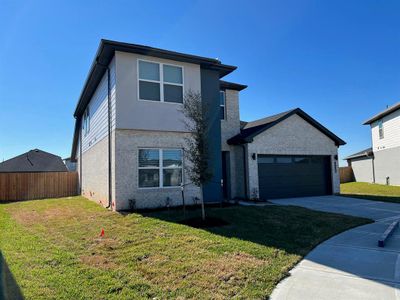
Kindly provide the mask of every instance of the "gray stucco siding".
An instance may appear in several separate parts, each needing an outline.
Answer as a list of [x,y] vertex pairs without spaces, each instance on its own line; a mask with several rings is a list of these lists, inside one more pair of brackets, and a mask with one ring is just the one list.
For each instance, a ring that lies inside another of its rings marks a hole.
[[379,184],[386,184],[386,178],[389,177],[389,181],[390,185],[400,185],[400,147],[392,148],[374,152],[375,160],[374,158],[375,174],[375,182]]
[[360,158],[355,158],[351,159],[351,165],[354,175],[355,181],[358,182],[363,182],[372,183],[374,182],[373,169],[373,159],[370,157],[362,157]]
[[221,140],[220,100],[220,93],[219,72],[212,70],[201,68],[201,90],[203,106],[203,111],[206,119],[209,125],[207,132],[208,146],[208,162],[210,170],[212,173],[212,177],[210,181],[203,186],[203,196],[205,202],[221,202],[223,198],[221,185],[222,173],[222,163]]
[[293,115],[288,118],[255,137],[252,143],[247,144],[247,148],[248,180],[248,195],[251,197],[259,197],[258,174],[258,167],[257,160],[252,160],[252,154],[291,155],[322,155],[331,157],[331,169],[332,189],[333,193],[340,193],[340,181],[337,163],[334,157],[338,154],[338,149],[334,141],[297,115]]
[[138,100],[138,60],[144,60],[159,63],[170,64],[183,67],[183,74],[184,94],[190,90],[200,92],[201,88],[200,71],[200,66],[193,64],[173,61],[154,57],[122,52],[116,52],[116,66],[118,98],[116,110],[117,117],[116,124],[116,128],[121,129],[129,129],[169,131],[173,131],[182,132],[186,130],[183,120],[184,116],[180,111],[183,104],[155,101]]
[[[135,130],[116,130],[116,150],[115,154],[116,178],[116,183],[115,187],[116,191],[116,209],[119,210],[129,209],[129,200],[135,200],[137,209],[150,208],[166,207],[166,203],[167,197],[170,197],[170,206],[178,206],[182,205],[182,195],[180,187],[155,188],[139,188],[138,181],[138,152],[140,148],[159,148],[164,149],[168,148],[183,149],[185,145],[185,139],[189,133],[177,132],[166,132]],[[199,188],[191,184],[184,168],[183,175],[183,179],[185,186],[185,201],[187,205],[193,204],[196,196],[199,200],[201,196]],[[182,163],[187,164],[184,158]]]

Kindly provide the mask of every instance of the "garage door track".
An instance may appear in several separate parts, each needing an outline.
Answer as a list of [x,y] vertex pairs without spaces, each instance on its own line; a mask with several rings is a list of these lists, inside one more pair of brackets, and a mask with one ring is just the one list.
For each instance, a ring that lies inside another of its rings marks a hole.
[[312,251],[290,272],[290,276],[281,282],[273,292],[271,299],[355,299],[400,299],[400,229],[396,230],[383,249],[378,246],[378,239],[388,226],[395,220],[400,219],[400,204],[388,203],[335,196],[315,197],[271,200],[274,204],[285,205],[294,205],[316,210],[369,218],[375,220],[375,223],[362,226],[344,232],[322,243]]

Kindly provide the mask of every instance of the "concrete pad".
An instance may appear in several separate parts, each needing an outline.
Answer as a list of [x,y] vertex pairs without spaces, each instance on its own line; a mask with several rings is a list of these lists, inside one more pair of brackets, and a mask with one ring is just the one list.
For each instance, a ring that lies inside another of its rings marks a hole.
[[282,281],[273,292],[271,299],[364,299],[400,299],[400,229],[396,229],[384,248],[378,247],[378,239],[393,221],[400,218],[400,204],[380,202],[334,196],[317,197],[272,200],[271,202],[281,205],[294,205],[316,210],[369,218],[375,220],[375,223],[361,226],[342,233],[322,243],[312,251],[290,272],[291,276]]
[[345,276],[313,270],[296,269],[291,276],[278,285],[271,295],[271,299],[283,299],[287,300],[291,299],[320,300],[367,300],[388,299],[386,300],[396,299],[396,285],[393,283],[374,281],[353,276]]

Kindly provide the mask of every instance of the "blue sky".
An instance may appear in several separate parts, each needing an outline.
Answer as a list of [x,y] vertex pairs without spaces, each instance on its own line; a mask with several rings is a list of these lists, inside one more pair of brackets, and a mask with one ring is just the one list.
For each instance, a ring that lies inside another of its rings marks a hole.
[[0,0],[0,160],[7,159],[33,148],[38,148],[66,157],[70,154],[74,124],[73,111],[99,42],[103,38],[135,43],[220,59],[223,63],[235,65],[239,68],[225,79],[250,86],[240,96],[241,119],[252,120],[296,107],[300,107],[349,143],[340,150],[341,158],[371,145],[369,129],[362,121],[400,100],[400,1],[299,1],[164,1],[8,1]]

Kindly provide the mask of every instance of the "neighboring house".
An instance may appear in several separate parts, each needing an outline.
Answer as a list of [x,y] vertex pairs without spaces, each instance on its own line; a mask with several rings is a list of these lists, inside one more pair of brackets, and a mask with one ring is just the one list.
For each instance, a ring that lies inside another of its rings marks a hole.
[[62,160],[59,156],[38,149],[34,149],[29,151],[25,153],[0,163],[0,173],[9,173],[32,172],[66,172],[68,171]]
[[[218,60],[153,48],[145,46],[102,40],[79,99],[74,115],[76,119],[71,159],[77,162],[77,170],[80,175],[81,192],[85,196],[115,210],[122,210],[132,208],[150,208],[182,204],[181,182],[183,183],[186,204],[194,204],[203,194],[205,202],[220,202],[226,199],[272,198],[294,196],[330,194],[339,192],[339,176],[337,168],[337,150],[344,142],[301,110],[297,109],[254,122],[241,122],[239,114],[239,92],[247,86],[220,80],[225,76],[234,71],[237,67],[223,64]],[[209,122],[209,160],[213,173],[211,181],[203,187],[203,191],[189,182],[185,169],[185,140],[190,134],[185,127],[181,110],[185,94],[189,90],[201,93],[206,115]]]
[[360,152],[352,155],[346,158],[348,164],[352,166],[356,181],[394,185],[400,185],[400,103],[397,103],[364,122],[364,125],[370,125],[372,141],[372,148]]
[[64,159],[63,160],[63,161],[68,170],[68,171],[73,172],[77,171],[76,170],[76,161],[71,161],[71,158],[66,158]]

